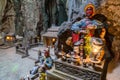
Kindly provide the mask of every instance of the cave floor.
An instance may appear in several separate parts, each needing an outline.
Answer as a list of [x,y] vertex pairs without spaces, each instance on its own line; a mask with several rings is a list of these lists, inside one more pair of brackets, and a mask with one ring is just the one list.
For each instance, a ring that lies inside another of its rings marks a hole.
[[[44,47],[38,46],[40,47],[36,47],[29,50],[29,52],[30,56],[26,58],[21,58],[21,55],[20,54],[16,54],[16,52],[15,47],[10,48],[6,49],[0,49],[0,80],[18,80],[22,77],[26,77],[29,73],[29,69],[30,71],[33,67],[34,66],[34,62],[37,58],[37,53],[39,49],[44,50]],[[110,62],[107,75],[107,80],[120,80],[120,75],[119,77],[120,71],[120,63],[116,64],[114,60]],[[53,55],[54,53],[51,52],[52,56],[55,58]]]

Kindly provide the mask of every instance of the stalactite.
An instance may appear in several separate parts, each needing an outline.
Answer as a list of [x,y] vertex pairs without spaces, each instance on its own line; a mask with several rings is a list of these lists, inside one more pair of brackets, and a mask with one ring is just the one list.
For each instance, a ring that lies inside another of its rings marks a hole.
[[21,8],[22,2],[22,0],[13,0],[13,1],[15,5],[14,4],[14,9],[16,14],[15,19],[15,31],[16,35],[21,35],[22,37],[23,33],[23,22],[24,24],[23,20],[23,16]]

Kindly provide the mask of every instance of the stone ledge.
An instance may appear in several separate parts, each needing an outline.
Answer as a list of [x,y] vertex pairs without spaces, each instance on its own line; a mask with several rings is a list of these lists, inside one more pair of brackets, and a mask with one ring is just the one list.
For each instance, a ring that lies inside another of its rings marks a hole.
[[89,68],[85,68],[81,66],[77,66],[70,64],[66,62],[59,61],[55,61],[55,70],[62,71],[60,72],[67,73],[68,74],[76,77],[84,80],[100,80],[101,74],[101,72],[98,72],[94,70]]
[[47,71],[47,80],[84,80],[73,76],[60,71],[56,70],[49,70],[51,71]]

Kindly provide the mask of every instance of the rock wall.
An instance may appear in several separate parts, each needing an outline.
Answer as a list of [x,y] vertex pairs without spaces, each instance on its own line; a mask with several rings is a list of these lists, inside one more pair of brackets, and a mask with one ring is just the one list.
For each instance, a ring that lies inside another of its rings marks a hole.
[[67,20],[66,5],[65,7],[66,3],[66,0],[51,0],[53,1],[49,0],[41,0],[42,4],[43,19],[44,32],[48,30],[47,29],[51,27],[53,25],[60,26],[64,21],[68,21]]
[[[42,13],[41,15],[42,12],[41,7],[42,9],[41,4],[42,4],[41,1],[43,0],[13,0],[14,2],[14,4],[16,4],[14,7],[16,14],[16,18],[15,22],[16,28],[15,26],[16,30],[16,34],[21,35],[27,34],[25,32],[27,29],[27,32],[32,31],[32,33],[34,33],[32,36],[34,35],[35,37],[35,34],[38,34],[38,32],[36,32],[36,28],[38,30],[40,28],[40,24],[41,25],[43,21],[42,18]],[[39,28],[37,27],[38,25],[39,27]],[[43,27],[42,25],[41,27]]]
[[4,14],[5,7],[7,2],[7,0],[2,1],[4,0],[0,0],[0,24],[1,26],[1,21]]
[[37,2],[33,0],[23,0],[22,3],[21,9],[22,11],[24,22],[24,26],[25,30],[29,30],[28,31],[30,30],[35,31],[37,24],[37,23],[39,19],[39,7],[37,6]]
[[0,26],[2,32],[7,33],[15,33],[15,23],[14,25],[15,16],[14,5],[12,0],[0,0],[0,5],[1,3],[0,8],[0,24],[1,28]]
[[[114,37],[112,45],[112,50],[114,51],[115,55],[119,56],[117,55],[120,54],[120,0],[113,0],[115,1],[111,0],[108,0],[106,1],[102,4],[101,5],[97,10],[97,13],[100,13],[106,16],[108,20],[109,28],[108,29],[109,33],[113,35]],[[115,58],[117,59],[120,57]]]
[[100,4],[104,2],[106,0],[102,1],[104,0],[67,0],[66,7],[66,9],[68,17],[68,21],[74,21],[74,19],[78,18],[76,17],[81,17],[81,18],[85,15],[84,8],[88,3],[90,3],[94,4],[94,5],[96,8],[100,6]]
[[21,8],[22,4],[22,1],[20,0],[13,0],[13,1],[15,5],[14,6],[14,10],[16,14],[15,17],[15,32],[17,35],[21,35],[22,37],[23,33],[23,29],[24,23],[23,16]]

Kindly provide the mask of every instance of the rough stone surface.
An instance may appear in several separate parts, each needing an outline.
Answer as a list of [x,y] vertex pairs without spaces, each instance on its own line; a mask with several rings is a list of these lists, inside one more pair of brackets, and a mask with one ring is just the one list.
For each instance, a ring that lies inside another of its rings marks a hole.
[[5,49],[7,50],[1,49],[0,50],[0,80],[18,80],[22,77],[24,77],[28,75],[29,74],[29,70],[32,69],[32,68],[34,64],[34,60],[33,60],[26,58],[22,59],[21,56],[21,55],[16,54],[14,46],[13,48]]
[[27,29],[30,30],[28,29],[33,29],[34,32],[39,18],[39,11],[37,6],[37,2],[32,0],[24,0],[22,3],[22,8],[24,17],[25,21],[24,19],[25,23],[25,27],[29,28]]
[[101,5],[97,10],[97,13],[100,13],[106,16],[108,20],[109,28],[108,29],[109,33],[113,35],[114,37],[112,45],[112,49],[115,53],[115,59],[116,57],[118,61],[119,57],[118,58],[119,55],[117,54],[120,54],[120,1],[118,0],[113,0],[115,1],[111,0],[107,0],[106,3],[102,4]]
[[[33,48],[30,50],[29,49],[30,56],[26,58],[23,58],[22,60],[21,55],[16,54],[15,48],[14,47],[12,48],[4,49],[0,49],[0,80],[19,80],[20,78],[21,77],[25,77],[28,73],[29,75],[29,70],[31,70],[33,68],[35,59],[37,59],[37,53],[39,49],[42,51],[46,48],[43,46],[40,46]],[[117,62],[114,61],[110,62],[107,75],[107,80],[120,80],[120,75],[119,77],[120,71],[120,63],[116,64],[116,63]],[[53,51],[55,49],[51,49],[50,51],[52,56],[52,58],[56,59],[55,58]]]
[[[4,0],[0,0],[0,6],[1,4],[0,9],[0,25],[1,25],[1,21],[4,14],[4,10],[6,5],[7,0],[2,1]],[[1,26],[0,27],[1,29]]]
[[73,76],[77,77],[81,79],[88,80],[100,80],[100,76],[102,74],[91,69],[84,68],[79,66],[79,67],[72,65],[66,62],[56,61],[55,64],[55,69],[66,73]]
[[0,3],[2,3],[0,7],[1,8],[0,11],[0,24],[1,22],[0,26],[2,26],[0,28],[2,32],[7,33],[15,33],[15,22],[14,24],[15,16],[14,5],[12,0],[3,0],[5,1],[1,0]]
[[[29,71],[33,68],[35,60],[39,59],[38,58],[38,54],[37,54],[40,49],[42,52],[43,52],[45,48],[44,46],[38,46],[29,50],[29,55],[31,55],[25,58],[22,58],[22,54],[20,52],[19,55],[17,51],[16,53],[15,47],[13,47],[6,49],[1,49],[1,45],[0,47],[0,80],[20,80],[21,77],[26,77],[28,74],[30,77]],[[54,58],[53,49],[51,49],[50,52],[53,57],[51,58]],[[42,55],[44,55],[43,53]],[[38,80],[37,78],[36,80]]]

